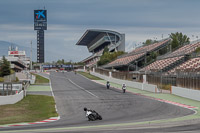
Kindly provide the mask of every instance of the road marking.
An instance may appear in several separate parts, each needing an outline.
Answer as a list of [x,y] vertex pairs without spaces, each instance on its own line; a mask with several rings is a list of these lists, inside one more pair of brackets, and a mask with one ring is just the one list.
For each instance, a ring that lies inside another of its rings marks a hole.
[[68,79],[71,83],[78,87],[84,91],[92,95],[93,96],[98,97],[96,98],[100,98],[91,92],[78,85],[69,79]]
[[[56,104],[56,101],[55,96],[53,92],[51,81],[50,75],[49,77],[49,81],[52,94],[53,97],[55,102],[55,109],[58,114],[59,114],[58,111]],[[59,117],[60,119],[60,116]]]
[[65,79],[69,81],[76,86],[84,91],[97,98],[100,98],[91,92],[78,85],[72,81],[68,78],[64,77],[56,76],[51,75],[54,77],[62,78]]

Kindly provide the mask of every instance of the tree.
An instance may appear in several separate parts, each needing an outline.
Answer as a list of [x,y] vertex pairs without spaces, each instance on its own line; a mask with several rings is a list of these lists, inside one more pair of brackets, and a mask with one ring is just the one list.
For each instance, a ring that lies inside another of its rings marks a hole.
[[198,53],[200,53],[200,47],[196,48],[195,52]]
[[7,59],[5,57],[4,55],[0,64],[1,74],[0,72],[1,76],[0,74],[1,77],[8,75],[10,75],[11,71],[10,64],[9,60],[8,62]]
[[104,52],[104,53],[100,58],[100,59],[97,63],[98,66],[104,65],[112,61],[118,57],[119,56],[125,53],[123,51],[119,51],[117,52],[111,52],[113,53],[109,52]]
[[171,33],[170,37],[172,40],[171,44],[171,48],[174,49],[187,43],[190,43],[190,38],[186,36],[188,35],[184,35],[180,32],[181,33],[177,32],[175,33]]
[[107,52],[109,52],[109,51],[108,47],[105,47],[103,53],[103,54]]
[[143,41],[143,45],[148,45],[158,42],[155,40],[147,39],[144,43]]

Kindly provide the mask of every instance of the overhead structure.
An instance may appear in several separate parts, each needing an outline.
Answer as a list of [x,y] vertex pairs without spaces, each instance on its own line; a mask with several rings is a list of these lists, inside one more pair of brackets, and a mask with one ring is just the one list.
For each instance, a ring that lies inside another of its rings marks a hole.
[[120,51],[125,51],[125,34],[121,34],[117,32],[108,30],[102,30],[90,29],[92,30],[87,30],[76,44],[77,45],[87,46],[89,52],[96,53],[100,51],[106,47],[107,45],[108,47],[110,52],[111,51],[115,50]]
[[115,31],[108,30],[90,29],[85,32],[76,44],[76,45],[83,46],[87,46],[89,52],[93,53],[92,54],[91,56],[83,60],[82,62],[86,64],[87,67],[94,66],[100,58],[100,57],[102,54],[105,47],[109,47],[108,48],[110,52],[119,51],[125,51],[125,34],[122,34]]

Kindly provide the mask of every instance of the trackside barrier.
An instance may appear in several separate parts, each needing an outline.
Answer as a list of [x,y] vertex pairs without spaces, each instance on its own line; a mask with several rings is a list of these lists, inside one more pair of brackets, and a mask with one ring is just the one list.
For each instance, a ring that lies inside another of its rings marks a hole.
[[101,74],[93,72],[94,71],[90,71],[90,75],[91,74],[107,81],[112,82],[117,84],[121,84],[125,83],[126,85],[126,86],[139,89],[151,92],[157,93],[160,91],[158,90],[156,85],[149,84],[147,83],[143,83],[131,81],[118,79],[114,78],[110,76],[101,75]]
[[14,95],[4,96],[0,96],[0,105],[13,104],[14,104],[23,99],[24,95],[24,91],[19,92],[21,93],[17,93]]
[[35,75],[31,75],[32,78],[30,80],[30,84],[35,84],[36,76]]
[[[17,86],[17,88],[13,88],[12,90],[16,92],[15,93],[14,95],[10,94],[12,95],[5,95],[7,96],[3,95],[5,96],[0,96],[0,105],[13,104],[14,104],[21,100],[25,97],[26,97],[26,91],[30,84],[29,82],[24,82],[22,86],[22,84],[15,84],[11,83],[13,87],[14,86]],[[8,86],[10,87],[12,86]],[[12,88],[8,88],[10,89]],[[2,91],[1,89],[0,91]]]
[[185,88],[180,87],[172,86],[172,94],[183,97],[188,98],[194,100],[200,101],[200,91],[198,90],[196,90]]

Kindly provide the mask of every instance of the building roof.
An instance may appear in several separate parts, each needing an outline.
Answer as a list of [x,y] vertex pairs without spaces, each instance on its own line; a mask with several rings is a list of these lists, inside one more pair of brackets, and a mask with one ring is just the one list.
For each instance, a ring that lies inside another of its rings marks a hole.
[[114,34],[119,36],[119,38],[121,34],[117,32],[109,30],[104,30],[94,29],[90,29],[86,31],[76,44],[77,45],[88,46],[99,34],[104,33]]

